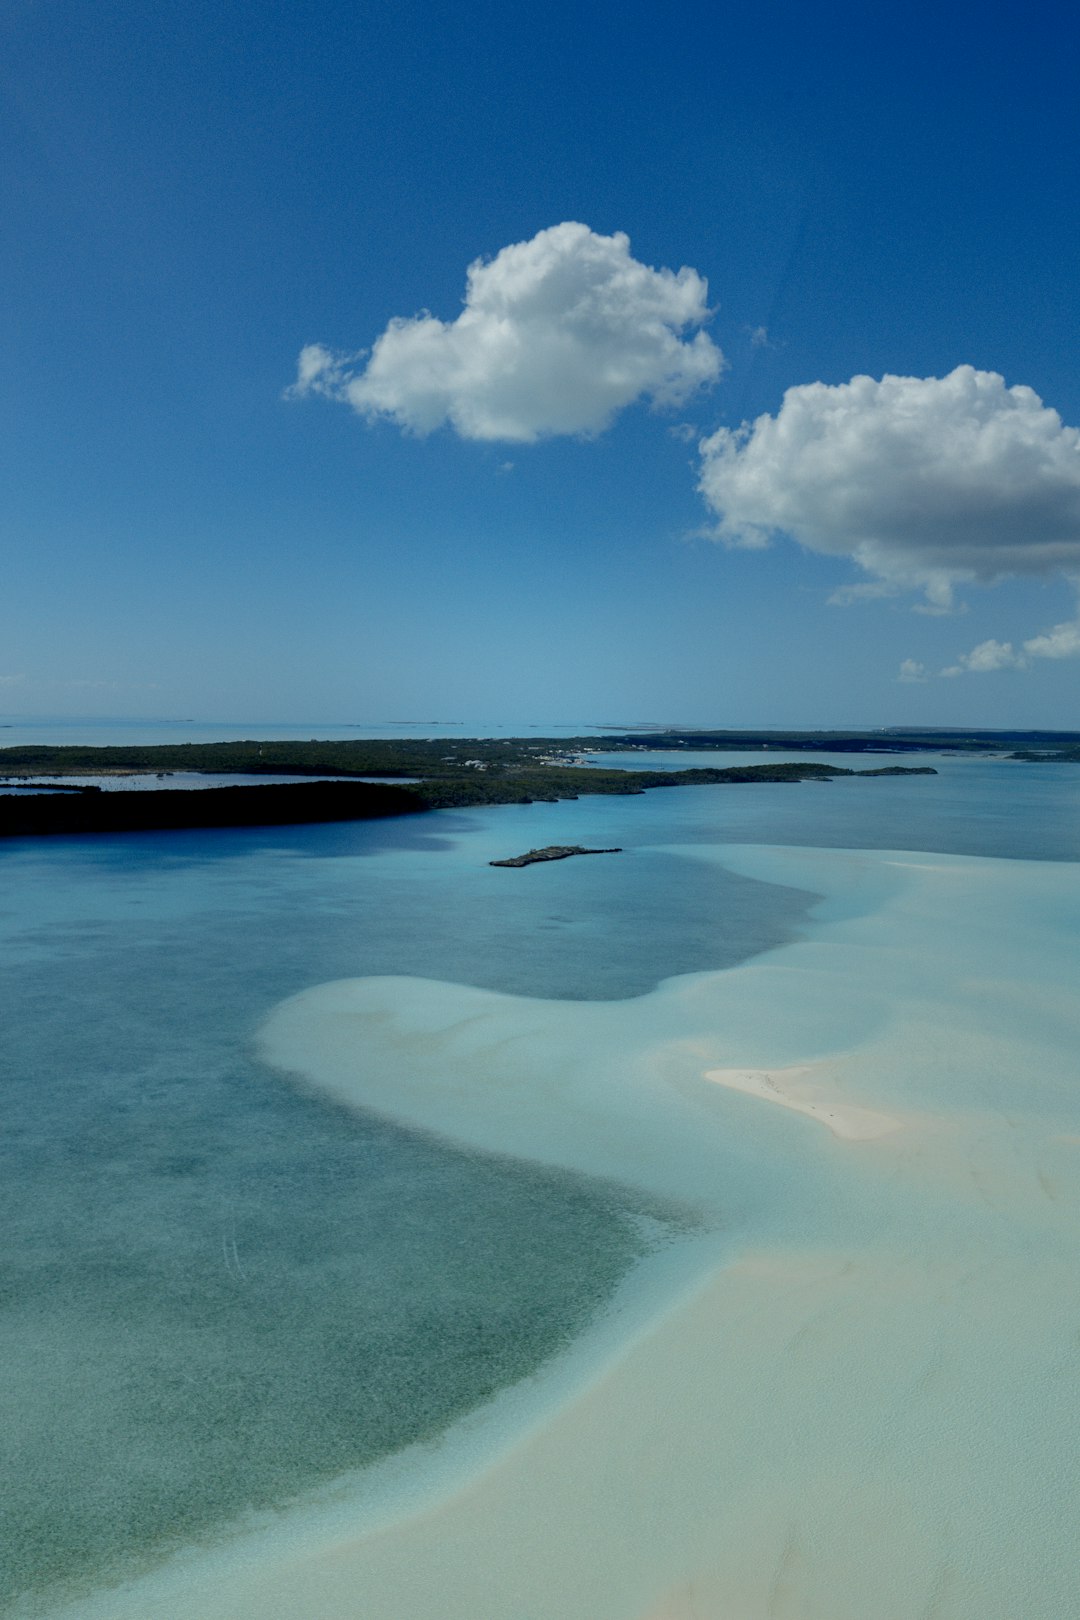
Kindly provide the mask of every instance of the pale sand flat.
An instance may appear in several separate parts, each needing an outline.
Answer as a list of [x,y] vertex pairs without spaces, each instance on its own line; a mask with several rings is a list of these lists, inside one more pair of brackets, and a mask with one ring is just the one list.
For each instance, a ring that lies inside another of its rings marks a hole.
[[705,1616],[717,1614],[715,1592],[711,1596],[703,1581],[697,1580],[682,1585],[676,1590],[666,1595],[658,1607],[651,1607],[647,1614],[641,1616],[639,1620],[704,1620]]
[[901,1128],[904,1121],[894,1116],[837,1101],[821,1094],[819,1086],[808,1084],[803,1077],[815,1071],[813,1064],[775,1069],[717,1068],[704,1070],[704,1077],[713,1082],[806,1115],[825,1125],[836,1137],[845,1140],[867,1140],[883,1136]]

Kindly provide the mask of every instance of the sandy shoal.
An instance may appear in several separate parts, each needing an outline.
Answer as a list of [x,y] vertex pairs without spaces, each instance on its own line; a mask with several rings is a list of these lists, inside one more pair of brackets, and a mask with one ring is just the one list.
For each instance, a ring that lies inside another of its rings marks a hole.
[[712,1068],[705,1071],[705,1078],[715,1083],[805,1115],[822,1123],[839,1139],[851,1141],[870,1140],[900,1129],[904,1122],[899,1116],[870,1110],[857,1105],[840,1101],[823,1093],[821,1087],[806,1082],[806,1077],[816,1072],[816,1065],[794,1065],[781,1069]]
[[[1071,1136],[1078,1134],[1080,868],[833,851],[718,850],[716,858],[744,873],[816,890],[826,898],[812,937],[722,974],[688,976],[628,1004],[542,1003],[416,980],[363,980],[319,987],[281,1006],[267,1025],[267,1056],[339,1102],[374,1109],[484,1151],[516,1153],[672,1197],[679,1191],[732,1225],[727,1258],[622,1340],[528,1429],[509,1430],[437,1497],[365,1530],[348,1499],[294,1511],[215,1552],[190,1552],[144,1580],[60,1611],[65,1620],[928,1620],[1060,1620],[1075,1610],[1075,1523],[1080,1520],[1077,1255],[1080,1201]],[[755,1205],[751,1191],[770,1175],[769,1196]],[[733,1092],[780,1105],[753,1109]]]

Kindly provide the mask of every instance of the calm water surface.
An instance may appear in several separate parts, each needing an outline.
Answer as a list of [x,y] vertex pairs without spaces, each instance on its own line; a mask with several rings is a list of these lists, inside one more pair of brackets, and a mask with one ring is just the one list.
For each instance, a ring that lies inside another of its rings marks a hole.
[[[980,759],[940,759],[940,776],[675,790],[348,826],[5,843],[0,849],[6,1119],[1,1186],[6,1240],[0,1295],[5,1496],[0,1535],[4,1603],[62,1582],[98,1581],[172,1545],[208,1534],[246,1508],[288,1501],[310,1486],[430,1434],[552,1355],[594,1317],[621,1277],[680,1220],[620,1189],[459,1151],[376,1120],[338,1112],[253,1061],[251,1035],[273,1004],[303,987],[346,976],[393,973],[443,979],[524,995],[579,1000],[635,997],[669,975],[733,965],[808,928],[813,895],[736,876],[670,852],[672,846],[726,842],[921,849],[1024,859],[1080,860],[1080,769]],[[621,844],[623,856],[504,871],[486,863],[547,842]]]

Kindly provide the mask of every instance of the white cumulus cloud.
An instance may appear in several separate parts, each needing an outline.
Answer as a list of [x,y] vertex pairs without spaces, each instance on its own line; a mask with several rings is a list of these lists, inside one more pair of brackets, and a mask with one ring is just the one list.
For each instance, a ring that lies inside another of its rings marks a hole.
[[701,328],[709,318],[707,281],[692,269],[653,269],[632,258],[626,234],[599,235],[580,223],[564,222],[501,250],[491,261],[477,260],[468,269],[464,308],[453,322],[425,313],[392,319],[361,368],[362,355],[339,355],[316,343],[301,350],[293,396],[320,394],[344,401],[368,419],[389,418],[408,431],[424,435],[447,423],[464,439],[528,442],[555,435],[594,435],[605,429],[619,410],[644,396],[659,405],[676,405],[720,375],[724,362],[720,350]]
[[953,677],[966,673],[988,673],[1006,669],[1022,668],[1026,665],[1023,656],[1015,651],[1011,642],[1001,642],[994,639],[989,639],[979,644],[968,653],[960,655],[956,663],[941,670],[941,676]]
[[1007,669],[1018,670],[1028,668],[1032,661],[1042,659],[1056,660],[1080,656],[1080,618],[1058,624],[1050,629],[1024,641],[1021,648],[1015,649],[1011,642],[1001,642],[991,639],[981,643],[969,652],[959,655],[957,662],[940,670],[941,676],[952,677],[967,673],[988,673]]
[[1024,644],[1024,650],[1029,657],[1037,658],[1058,659],[1080,656],[1080,620],[1063,622],[1053,627],[1048,631],[1028,640]]
[[1028,386],[1007,387],[1001,375],[962,365],[944,378],[858,376],[843,385],[810,384],[789,389],[776,416],[765,415],[735,431],[721,429],[701,443],[700,489],[719,519],[715,537],[731,546],[761,548],[782,532],[812,551],[850,558],[887,591],[919,588],[932,608],[947,609],[956,581],[992,582],[1008,575],[1048,575],[1080,569],[1080,430],[1067,426]]

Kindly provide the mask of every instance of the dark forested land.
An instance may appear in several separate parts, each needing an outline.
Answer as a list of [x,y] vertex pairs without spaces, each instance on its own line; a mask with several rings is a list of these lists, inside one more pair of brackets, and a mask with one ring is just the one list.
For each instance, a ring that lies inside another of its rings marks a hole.
[[399,787],[332,782],[325,783],[177,790],[108,792],[90,788],[56,794],[23,793],[0,796],[0,836],[27,836],[278,825],[358,820],[421,812],[427,808],[416,796]]
[[1071,746],[1057,747],[1028,747],[1015,751],[1010,757],[1018,760],[1032,762],[1073,763],[1080,763],[1080,744]]
[[[649,728],[619,735],[620,745],[638,748],[736,749],[767,748],[848,753],[894,753],[927,752],[1005,754],[1018,759],[1080,758],[1080,733],[1052,731],[1002,731],[935,728],[887,728],[871,731],[748,732]],[[600,745],[593,743],[594,752]]]
[[655,788],[762,782],[830,781],[837,777],[907,774],[936,774],[931,767],[886,767],[861,771],[809,761],[755,766],[691,768],[675,771],[629,771],[570,766],[521,766],[428,777],[411,789],[432,809],[479,804],[549,802],[591,794],[637,794]]
[[[0,750],[0,774],[25,782],[68,775],[175,771],[334,775],[338,780],[284,785],[271,784],[209,789],[105,792],[93,787],[51,795],[24,792],[0,795],[0,836],[331,822],[490,804],[549,802],[597,794],[636,794],[660,787],[767,782],[829,781],[839,776],[908,774],[907,767],[892,765],[858,771],[812,761],[670,771],[599,770],[568,762],[597,745],[594,739],[571,739],[312,742],[191,744],[147,747],[24,747]],[[603,748],[633,749],[632,740],[604,740]],[[385,776],[385,784],[350,781],[350,776]],[[394,776],[412,780],[396,786]],[[924,766],[913,774],[934,774]]]

